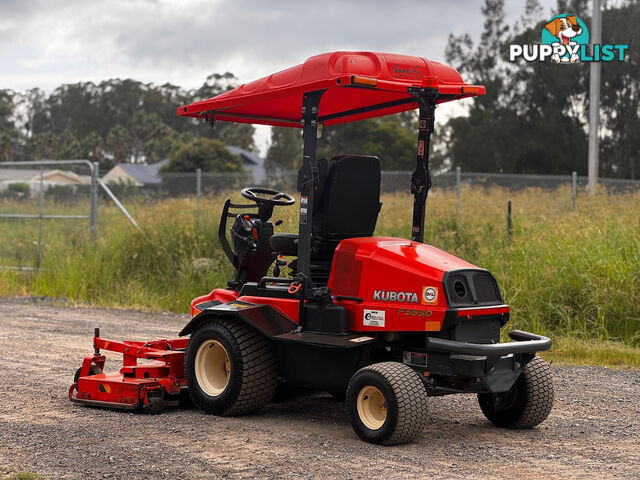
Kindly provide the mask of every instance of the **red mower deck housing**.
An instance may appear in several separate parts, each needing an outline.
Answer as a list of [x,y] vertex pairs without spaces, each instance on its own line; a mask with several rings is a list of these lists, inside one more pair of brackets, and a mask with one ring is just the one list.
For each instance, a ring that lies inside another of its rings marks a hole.
[[[70,401],[96,406],[124,409],[134,409],[144,407],[157,413],[173,396],[177,400],[182,388],[186,387],[184,375],[184,350],[188,342],[186,338],[171,340],[158,340],[149,342],[108,340],[100,337],[99,329],[96,328],[94,340],[94,354],[86,356],[74,382],[69,391]],[[123,365],[119,372],[103,373],[106,357],[100,353],[102,349],[123,354]],[[145,361],[138,365],[138,359]]]

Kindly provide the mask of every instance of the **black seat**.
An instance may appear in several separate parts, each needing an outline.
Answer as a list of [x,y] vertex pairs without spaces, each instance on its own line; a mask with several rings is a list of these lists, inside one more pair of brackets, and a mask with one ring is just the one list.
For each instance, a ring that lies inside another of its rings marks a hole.
[[328,165],[326,181],[322,184],[318,201],[314,210],[312,234],[312,249],[314,253],[322,255],[327,249],[333,251],[339,242],[346,238],[350,238],[371,236],[374,232],[380,208],[380,163],[378,158],[373,156],[343,155],[332,158]]
[[[312,278],[315,269],[321,278],[313,278],[315,283],[326,283],[334,251],[340,241],[347,238],[371,236],[374,232],[380,207],[380,163],[378,158],[374,156],[348,155],[335,156],[329,161],[322,159],[318,162],[319,181],[315,194],[312,233],[312,252],[311,256]],[[283,233],[271,236],[270,244],[273,251],[286,255],[296,255],[298,235]]]

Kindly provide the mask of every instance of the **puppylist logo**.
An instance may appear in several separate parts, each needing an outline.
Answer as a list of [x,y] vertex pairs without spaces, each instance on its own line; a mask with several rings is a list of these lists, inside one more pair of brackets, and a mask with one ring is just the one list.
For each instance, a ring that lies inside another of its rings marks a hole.
[[558,64],[573,64],[579,62],[599,62],[624,61],[629,48],[629,44],[589,44],[589,34],[586,24],[575,15],[563,14],[552,17],[544,26],[541,37],[541,44],[526,45],[510,44],[509,53],[509,61],[514,62],[521,58],[528,62],[537,62],[551,61]]

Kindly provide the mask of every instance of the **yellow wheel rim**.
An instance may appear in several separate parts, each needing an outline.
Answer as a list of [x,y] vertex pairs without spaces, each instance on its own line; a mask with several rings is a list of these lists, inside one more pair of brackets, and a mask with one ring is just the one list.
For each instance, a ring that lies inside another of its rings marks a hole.
[[200,387],[207,395],[214,396],[220,395],[225,389],[229,383],[230,369],[229,354],[219,341],[210,339],[202,343],[196,352],[195,361],[195,369],[196,379]]
[[357,409],[359,417],[365,426],[371,430],[379,430],[384,424],[387,417],[387,407],[385,399],[380,390],[373,386],[367,385],[360,390],[357,400]]

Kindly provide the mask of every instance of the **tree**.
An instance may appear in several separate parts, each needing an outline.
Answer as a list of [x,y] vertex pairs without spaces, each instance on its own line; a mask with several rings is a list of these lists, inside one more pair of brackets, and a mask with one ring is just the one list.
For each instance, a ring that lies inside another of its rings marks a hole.
[[415,131],[403,126],[403,119],[391,116],[343,124],[325,128],[323,139],[318,142],[318,158],[324,157],[329,158],[339,154],[358,154],[379,156],[383,170],[409,170],[415,167],[416,149]]
[[[458,37],[450,36],[446,53],[447,61],[457,68],[467,82],[483,84],[487,87],[487,95],[475,98],[467,116],[451,119],[446,126],[447,131],[440,141],[445,141],[449,166],[460,166],[465,170],[525,173],[567,173],[576,170],[583,175],[586,171],[586,132],[584,124],[584,102],[587,65],[578,64],[567,68],[544,62],[510,64],[506,61],[509,43],[530,44],[539,42],[544,20],[520,33],[511,31],[504,21],[504,0],[486,0],[483,9],[485,21],[480,44],[475,47],[468,36]],[[539,9],[536,1],[528,1],[523,22]]]
[[[502,28],[504,1],[487,0],[483,9],[485,27],[480,44],[475,47],[468,36],[450,37],[446,53],[447,61],[455,66],[467,81],[487,85],[487,95],[474,99],[467,116],[450,119],[438,146],[446,153],[448,164],[468,170],[526,173],[568,173],[574,170],[586,175],[587,155],[589,64],[577,64],[566,68],[547,62],[507,64],[508,44],[532,44],[540,42],[540,34],[546,21],[536,0],[528,0],[517,31]],[[640,171],[640,138],[636,133],[640,128],[640,64],[632,54],[625,62],[611,62],[602,64],[601,109],[600,175],[637,178]],[[640,19],[640,10],[636,0],[610,5],[603,13],[603,44],[636,44],[640,39],[640,32],[636,27]],[[558,1],[557,12],[588,12],[588,3],[584,0]],[[589,26],[591,20],[583,13],[579,17]]]
[[21,139],[19,131],[17,130],[13,119],[14,109],[14,100],[15,92],[6,89],[0,91],[0,161],[9,161],[14,159],[14,154],[16,149],[19,145]]
[[[626,62],[611,62],[603,65],[601,69],[602,78],[601,93],[601,130],[604,134],[600,152],[601,174],[605,176],[617,176],[635,179],[640,178],[640,107],[640,63],[636,54],[632,54]],[[602,17],[603,44],[627,44],[635,46],[640,44],[640,30],[636,27],[640,21],[640,5],[635,0],[617,8],[605,10]],[[587,102],[585,109],[589,107]]]
[[302,137],[301,130],[296,128],[276,127],[272,127],[271,138],[271,142],[265,159],[264,166],[268,176],[272,178],[276,178],[283,172],[297,170],[300,166],[302,158]]
[[[336,155],[345,154],[375,155],[380,158],[382,170],[408,170],[415,167],[416,149],[415,133],[417,129],[417,116],[413,111],[400,114],[326,127],[323,132],[323,138],[318,141],[317,158],[331,158]],[[302,140],[300,130],[294,128],[274,127],[272,131],[272,138],[265,162],[265,167],[269,175],[276,176],[285,171],[297,170],[300,166],[302,158]]]
[[239,156],[231,154],[224,144],[218,140],[202,138],[198,138],[190,142],[178,141],[174,143],[169,163],[162,168],[161,172],[195,172],[199,167],[204,172],[239,172],[243,170],[241,160]]
[[0,91],[0,131],[12,129],[15,127],[14,123],[12,119],[13,109],[13,100],[14,92],[4,89]]
[[[144,83],[131,79],[111,79],[96,84],[89,82],[60,85],[48,96],[38,88],[17,94],[3,90],[0,94],[0,154],[5,158],[12,152],[24,152],[23,159],[55,158],[71,154],[101,162],[101,169],[109,168],[116,162],[153,162],[166,158],[174,141],[201,137],[220,140],[229,145],[235,145],[250,150],[255,148],[253,139],[254,129],[251,125],[220,122],[213,131],[205,122],[196,119],[177,117],[178,106],[220,94],[236,86],[237,80],[232,73],[210,75],[198,90],[185,90],[169,83],[159,86]],[[9,131],[8,121],[17,132]]]
[[105,140],[105,148],[107,152],[109,152],[114,164],[121,163],[129,163],[132,159],[132,140],[129,132],[123,125],[117,124],[110,129]]

